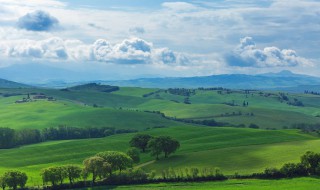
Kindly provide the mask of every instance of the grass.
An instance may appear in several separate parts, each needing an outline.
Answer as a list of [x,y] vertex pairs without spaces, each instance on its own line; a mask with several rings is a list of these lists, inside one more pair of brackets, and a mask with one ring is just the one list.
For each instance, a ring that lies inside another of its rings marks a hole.
[[[301,133],[297,130],[262,130],[243,128],[211,127],[195,126],[168,120],[156,114],[142,112],[143,110],[154,111],[160,111],[171,117],[184,118],[199,120],[212,119],[233,124],[245,124],[256,123],[262,128],[280,128],[297,123],[320,123],[320,118],[316,117],[320,112],[320,97],[311,95],[297,94],[288,94],[289,99],[297,98],[304,103],[305,107],[297,107],[288,105],[279,101],[277,93],[274,93],[267,97],[256,92],[247,97],[242,91],[221,95],[214,91],[196,91],[196,95],[190,97],[191,104],[182,103],[185,97],[161,92],[144,99],[142,95],[158,90],[156,89],[130,88],[121,88],[117,92],[108,93],[89,91],[85,92],[75,91],[66,92],[52,89],[0,89],[0,93],[18,93],[25,94],[33,92],[44,93],[57,99],[55,102],[40,101],[17,104],[13,102],[27,96],[23,95],[0,98],[0,113],[1,127],[8,127],[17,129],[28,128],[40,129],[53,126],[64,125],[79,127],[102,126],[108,127],[137,129],[144,133],[155,135],[168,135],[180,140],[181,148],[173,155],[167,159],[156,161],[148,154],[141,154],[141,165],[136,166],[148,171],[155,170],[159,173],[164,169],[171,168],[200,167],[219,167],[224,174],[233,174],[237,172],[241,174],[260,172],[267,167],[280,167],[283,163],[299,161],[299,157],[308,150],[320,152],[319,138]],[[97,139],[54,141],[31,145],[5,150],[0,150],[0,174],[9,169],[16,169],[27,172],[29,177],[28,186],[42,184],[39,173],[41,169],[47,167],[68,164],[82,165],[84,159],[99,152],[109,150],[125,151],[130,147],[128,143],[134,134],[123,134]],[[253,189],[264,186],[269,181],[257,180],[242,181],[232,180],[227,182],[207,183],[190,185],[190,183],[141,185],[132,187],[163,189],[176,187],[190,189],[197,187],[205,189],[209,186],[225,189],[237,187],[247,189]],[[292,186],[285,179],[282,185],[276,183],[281,181],[272,181],[276,186],[285,188],[296,187],[314,187],[314,178],[302,178],[292,182],[298,185]],[[235,101],[235,103],[241,105],[244,100],[249,102],[249,107],[235,106],[229,106],[223,103]],[[242,112],[242,116],[221,117],[221,114]],[[92,107],[93,104],[98,104],[99,108]],[[154,129],[157,125],[165,128]],[[311,181],[309,186],[303,181]],[[115,188],[128,188],[124,186]]]
[[[186,166],[193,167],[220,167],[224,173],[231,174],[235,172],[248,173],[253,171],[258,172],[264,169],[264,164],[268,161],[270,165],[278,166],[281,163],[298,160],[299,156],[309,149],[315,151],[320,149],[318,145],[319,141],[313,137],[298,133],[294,130],[274,131],[247,129],[223,128],[195,127],[189,126],[165,128],[151,130],[143,132],[154,135],[169,135],[178,139],[181,143],[181,149],[169,159],[162,159],[153,163],[154,158],[147,154],[141,154],[141,163],[148,163],[143,168],[147,170],[157,170],[159,172],[169,167],[177,168]],[[16,169],[27,172],[29,177],[28,185],[34,185],[41,184],[41,179],[39,173],[41,169],[51,166],[70,164],[81,165],[84,159],[102,151],[110,150],[125,151],[130,147],[128,143],[134,134],[123,134],[97,139],[72,140],[62,141],[55,141],[19,147],[14,149],[0,150],[0,174],[9,169]],[[278,159],[272,159],[277,155]],[[287,148],[291,146],[291,149]],[[291,150],[291,152],[286,151]]]
[[115,189],[129,189],[154,190],[177,189],[186,189],[213,190],[211,189],[218,190],[280,190],[278,189],[287,190],[293,189],[296,190],[303,190],[318,189],[320,184],[319,179],[315,178],[297,178],[293,179],[271,180],[231,180],[219,182],[200,182],[178,183],[162,183],[139,185],[115,186],[111,186],[99,187],[83,189],[84,190],[92,190]]
[[59,101],[51,102],[43,100],[32,102],[17,104],[13,103],[17,100],[23,98],[20,96],[15,96],[13,97],[0,99],[0,113],[1,127],[7,127],[16,129],[27,128],[40,129],[48,127],[55,127],[59,125],[63,125],[81,127],[88,127],[92,126],[99,127],[101,126],[110,127],[142,130],[149,127],[150,128],[157,126],[172,126],[177,124],[175,122],[165,119],[158,115],[149,113],[128,110],[107,108],[94,108],[90,106],[86,106],[64,101]]

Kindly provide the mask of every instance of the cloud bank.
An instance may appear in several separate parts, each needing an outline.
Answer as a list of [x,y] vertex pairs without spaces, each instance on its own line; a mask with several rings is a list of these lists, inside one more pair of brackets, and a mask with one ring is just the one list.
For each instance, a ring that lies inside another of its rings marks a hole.
[[230,54],[226,56],[226,61],[230,66],[249,67],[293,67],[301,65],[311,65],[310,61],[304,58],[297,55],[296,51],[289,49],[281,49],[277,47],[273,46],[269,47],[266,47],[262,49],[258,49],[252,37],[245,37],[240,39],[240,43],[236,49]]
[[120,64],[155,64],[178,65],[182,65],[188,63],[188,58],[181,53],[175,52],[167,48],[155,48],[152,43],[151,43],[139,38],[124,39],[122,42],[113,44],[104,39],[98,39],[92,44],[86,44],[78,40],[64,40],[58,37],[54,37],[44,40],[37,41],[33,40],[28,40],[4,41],[0,42],[0,56],[4,57],[19,58],[26,58],[39,59],[43,58],[51,60],[82,61],[93,61]]
[[58,19],[57,19],[46,12],[41,10],[37,10],[37,11],[32,12],[20,17],[17,24],[19,28],[24,29],[31,31],[48,31],[58,24],[59,23]]

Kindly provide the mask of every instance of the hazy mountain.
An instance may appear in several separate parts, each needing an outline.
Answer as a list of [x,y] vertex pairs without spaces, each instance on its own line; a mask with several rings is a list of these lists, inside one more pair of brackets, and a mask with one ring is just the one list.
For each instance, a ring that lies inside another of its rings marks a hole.
[[127,86],[148,87],[165,88],[182,87],[186,88],[209,87],[241,88],[242,89],[266,89],[281,88],[296,87],[300,85],[315,85],[320,84],[320,78],[304,75],[295,74],[289,71],[284,71],[277,73],[269,73],[258,75],[231,74],[206,76],[198,77],[174,78],[144,78],[132,80],[118,81],[105,81],[102,83],[112,84],[110,85]]
[[3,68],[0,69],[0,78],[4,78],[9,80],[21,82],[29,84],[37,84],[46,83],[52,81],[59,81],[63,82],[67,81],[80,80],[79,73],[72,71],[59,68],[52,67],[42,64],[15,64],[11,66]]
[[0,88],[26,88],[31,87],[31,86],[15,82],[3,79],[0,79]]

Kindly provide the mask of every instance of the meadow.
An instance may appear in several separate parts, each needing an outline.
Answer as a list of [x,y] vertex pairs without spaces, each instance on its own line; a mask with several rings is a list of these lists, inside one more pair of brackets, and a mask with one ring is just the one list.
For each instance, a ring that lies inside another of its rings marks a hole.
[[[304,133],[297,129],[286,129],[295,124],[302,123],[319,123],[320,105],[320,96],[305,94],[286,94],[289,101],[280,100],[279,92],[269,92],[253,91],[247,94],[240,90],[217,92],[220,90],[195,90],[195,93],[189,96],[185,96],[169,93],[164,90],[136,88],[121,88],[117,91],[109,93],[87,90],[76,90],[64,91],[57,89],[0,89],[0,93],[4,96],[0,98],[0,113],[1,127],[7,127],[19,130],[24,128],[39,129],[61,125],[77,127],[113,127],[117,129],[135,129],[141,132],[155,136],[168,135],[180,141],[181,147],[176,153],[166,159],[162,158],[157,161],[147,153],[141,154],[141,162],[133,167],[144,169],[148,172],[155,171],[158,177],[163,169],[174,168],[196,167],[200,168],[213,167],[220,168],[224,175],[232,175],[236,173],[243,174],[249,174],[262,171],[268,167],[279,167],[288,162],[299,162],[300,156],[309,150],[311,151],[320,152],[320,140],[317,135]],[[45,167],[72,164],[82,166],[82,161],[86,158],[94,155],[98,152],[109,150],[126,151],[129,147],[129,142],[134,134],[119,134],[103,138],[91,139],[52,141],[18,147],[17,148],[0,150],[0,174],[11,169],[16,169],[26,172],[29,177],[28,186],[37,186],[42,184],[40,170]],[[244,124],[241,128],[229,127],[211,127],[175,121],[166,117],[183,119],[190,119],[198,121],[210,119],[235,125]],[[56,101],[39,100],[21,103],[14,103],[31,93],[41,93],[54,97]],[[234,189],[237,180],[213,183],[209,182],[199,186],[204,189],[208,188],[205,184],[215,185],[219,188]],[[316,182],[311,178],[294,179],[298,185],[311,188]],[[264,180],[246,180],[240,183],[249,184],[246,189],[254,189],[264,184]],[[141,188],[167,189],[176,185],[168,184],[156,184],[152,185],[142,185]],[[303,102],[303,106],[288,105],[288,102],[296,99]],[[194,185],[178,183],[177,187],[193,189]],[[247,127],[252,123],[257,124],[260,129],[251,129]],[[290,184],[283,182],[283,188],[291,188]],[[161,115],[152,111],[164,112],[166,118]],[[249,106],[242,106],[243,101],[249,102]],[[184,102],[187,97],[190,103]],[[115,187],[120,189],[125,187]]]

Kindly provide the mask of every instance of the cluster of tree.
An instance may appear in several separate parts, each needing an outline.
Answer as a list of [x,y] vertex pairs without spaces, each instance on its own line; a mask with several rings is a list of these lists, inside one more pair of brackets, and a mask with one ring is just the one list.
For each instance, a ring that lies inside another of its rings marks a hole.
[[185,96],[184,103],[187,104],[191,104],[189,96],[187,96],[186,98]]
[[129,141],[130,146],[138,148],[143,152],[146,152],[146,150],[150,150],[152,156],[155,156],[158,161],[160,155],[164,152],[164,157],[166,158],[171,154],[175,152],[180,146],[180,144],[178,140],[172,138],[169,136],[162,136],[154,137],[150,135],[146,134],[137,134],[131,139],[130,143]]
[[240,111],[236,112],[228,113],[230,112],[228,112],[220,114],[220,117],[224,117],[237,116],[245,115],[250,116],[254,116],[254,113],[253,112],[249,113],[243,113]]
[[0,176],[0,186],[3,190],[7,187],[11,188],[14,190],[16,190],[18,187],[23,188],[24,188],[28,179],[26,173],[18,171],[6,171],[3,176]]
[[249,105],[248,101],[246,102],[245,100],[242,105],[244,106],[242,107],[248,107]]
[[303,102],[299,100],[296,98],[294,98],[291,102],[288,96],[284,93],[279,93],[279,99],[282,104],[283,101],[287,102],[288,105],[303,107],[304,106]]
[[169,93],[174,95],[187,96],[195,95],[196,92],[195,89],[191,89],[179,88],[170,88],[167,90],[165,90],[165,93]]
[[96,138],[100,138],[116,134],[129,133],[134,133],[138,131],[134,129],[117,129],[109,127],[103,127],[97,128],[93,127],[87,128],[83,128],[63,126],[44,128],[43,130],[33,129],[28,129],[16,130],[8,128],[0,128],[0,149],[7,148],[12,148],[16,146],[22,145],[31,144],[42,142],[50,140],[60,140],[75,139]]
[[255,129],[259,129],[260,128],[257,124],[251,123],[249,126],[249,128]]
[[230,90],[222,87],[217,87],[209,88],[199,87],[198,90],[206,91],[210,91],[223,90]]
[[320,95],[320,92],[311,91],[305,90],[304,93],[306,94],[319,95]]
[[46,184],[49,182],[54,186],[58,185],[58,184],[62,185],[65,179],[68,179],[71,185],[75,182],[75,180],[80,178],[82,173],[82,168],[78,167],[80,166],[71,165],[67,165],[65,166],[61,166],[51,167],[43,169],[42,170],[40,174],[42,177],[43,183]]
[[89,84],[80,85],[68,88],[62,89],[62,91],[78,90],[91,91],[107,92],[110,93],[108,92],[118,91],[120,88],[117,86],[104,85],[95,83],[87,83]]
[[20,93],[1,93],[0,94],[2,94],[3,97],[7,97],[16,96],[24,95]]
[[307,133],[311,133],[320,135],[320,123],[314,124],[298,123],[300,124],[294,124],[290,127],[294,129],[299,129],[303,132]]
[[159,93],[163,91],[164,90],[158,90],[156,91],[144,94],[143,97],[145,98]]
[[311,176],[315,175],[319,176],[320,174],[320,153],[317,153],[309,151],[303,155],[301,156],[300,161],[299,163],[287,163],[283,165],[280,169],[274,168],[268,168],[262,173],[257,174],[253,174],[253,177],[263,178],[274,179],[285,178],[289,178],[307,176]]
[[289,100],[288,96],[284,93],[279,93],[279,99],[281,102],[284,101],[289,101]]
[[5,149],[14,147],[19,145],[36,143],[39,142],[43,141],[42,140],[41,134],[39,130],[28,129],[16,130],[8,128],[0,128],[0,149]]
[[305,105],[302,103],[303,102],[299,100],[295,98],[294,97],[293,101],[288,101],[287,104],[290,105],[295,106],[302,107]]
[[94,184],[98,176],[101,180],[102,179],[112,176],[113,172],[118,171],[121,173],[121,171],[126,169],[130,167],[132,167],[133,161],[133,159],[128,155],[124,153],[115,151],[105,151],[107,152],[102,152],[98,153],[94,156],[87,159],[83,161],[84,168],[83,171],[83,175],[85,179],[91,174],[92,178],[92,184]]

